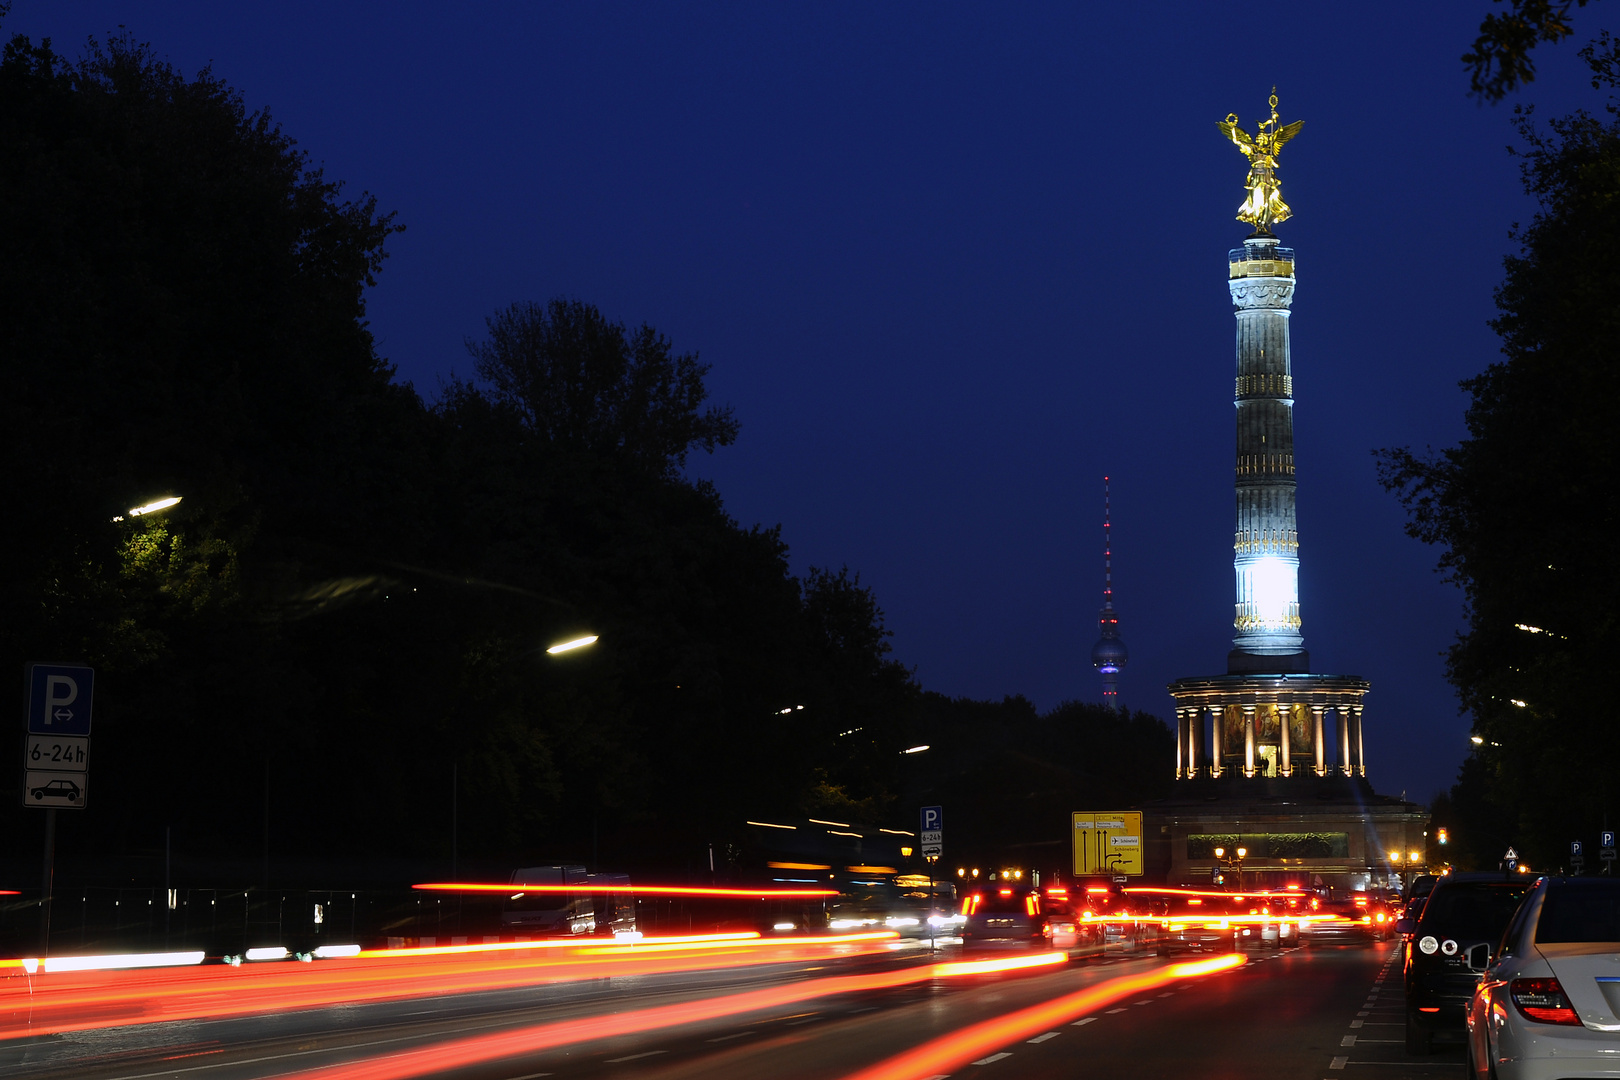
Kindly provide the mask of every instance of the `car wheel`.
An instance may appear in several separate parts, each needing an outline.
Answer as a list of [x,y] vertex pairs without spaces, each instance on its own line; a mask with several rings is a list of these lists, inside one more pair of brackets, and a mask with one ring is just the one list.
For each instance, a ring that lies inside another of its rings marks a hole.
[[1428,1056],[1432,1051],[1432,1032],[1428,1029],[1419,1025],[1412,1013],[1408,1012],[1405,1025],[1405,1041],[1406,1051],[1410,1054]]

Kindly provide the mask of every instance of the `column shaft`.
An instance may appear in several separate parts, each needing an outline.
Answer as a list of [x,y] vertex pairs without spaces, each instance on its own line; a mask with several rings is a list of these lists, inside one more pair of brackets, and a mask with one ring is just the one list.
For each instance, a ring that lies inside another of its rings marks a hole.
[[1290,726],[1292,711],[1292,705],[1288,706],[1288,712],[1283,712],[1283,706],[1279,703],[1278,714],[1281,722],[1280,739],[1280,775],[1287,777],[1292,775],[1290,736]]
[[1245,744],[1244,749],[1244,775],[1252,778],[1255,774],[1255,758],[1256,754],[1255,737],[1255,707],[1251,705],[1243,706]]
[[1312,705],[1313,722],[1312,726],[1314,750],[1314,765],[1315,773],[1319,776],[1326,776],[1325,749],[1325,708],[1320,705]]
[[1187,742],[1188,721],[1187,710],[1177,708],[1176,713],[1176,751],[1175,774],[1177,780],[1182,779],[1184,775],[1184,753]]
[[1347,707],[1340,705],[1335,708],[1338,719],[1340,769],[1343,775],[1349,776],[1353,774],[1350,756],[1350,714]]
[[1364,777],[1366,773],[1364,750],[1362,720],[1362,708],[1359,704],[1353,707],[1355,729],[1355,748],[1357,775]]
[[1211,748],[1211,775],[1218,778],[1223,772],[1223,758],[1222,729],[1224,725],[1224,710],[1218,706],[1212,710],[1213,714]]

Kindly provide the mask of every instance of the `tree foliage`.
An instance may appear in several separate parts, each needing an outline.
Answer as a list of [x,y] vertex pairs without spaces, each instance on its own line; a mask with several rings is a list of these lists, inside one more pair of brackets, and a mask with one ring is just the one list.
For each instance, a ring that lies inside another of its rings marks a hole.
[[[1521,251],[1507,258],[1493,326],[1501,337],[1503,358],[1463,384],[1470,396],[1464,441],[1437,454],[1419,455],[1404,449],[1382,451],[1381,478],[1409,509],[1408,533],[1440,548],[1440,568],[1465,591],[1468,629],[1450,650],[1447,671],[1482,741],[1453,798],[1454,808],[1475,807],[1481,828],[1501,829],[1487,819],[1504,811],[1519,842],[1547,861],[1577,829],[1598,829],[1603,815],[1620,809],[1611,762],[1620,754],[1620,733],[1610,721],[1609,677],[1620,642],[1620,463],[1613,436],[1612,403],[1620,392],[1620,130],[1612,106],[1607,119],[1581,112],[1537,127],[1526,110],[1520,117],[1524,186],[1540,203],[1533,221],[1514,233]],[[1592,45],[1584,53],[1596,74],[1612,83],[1613,50]]]
[[1536,70],[1531,54],[1538,45],[1556,43],[1574,34],[1570,18],[1571,8],[1587,6],[1588,0],[1506,0],[1507,11],[1487,13],[1481,24],[1478,35],[1470,51],[1461,58],[1470,73],[1471,92],[1485,101],[1497,102],[1509,93],[1534,80]]
[[[836,799],[886,812],[895,802],[897,753],[918,697],[909,673],[891,659],[875,596],[849,571],[793,574],[778,530],[738,525],[712,488],[681,473],[689,453],[731,444],[738,424],[728,408],[706,405],[705,366],[647,325],[632,331],[578,300],[516,305],[495,314],[476,343],[477,380],[452,382],[432,406],[393,379],[366,326],[364,300],[397,225],[369,195],[347,198],[274,122],[207,70],[189,79],[128,37],[113,36],[74,62],[20,36],[0,56],[0,327],[2,452],[19,520],[1,534],[8,576],[0,598],[0,663],[84,659],[98,668],[91,808],[64,825],[64,856],[154,849],[170,824],[180,852],[238,852],[255,881],[266,815],[276,876],[367,873],[363,860],[386,856],[446,873],[453,842],[467,867],[563,858],[696,860],[704,841],[749,815],[803,813]],[[171,492],[185,500],[162,515],[113,521],[128,507]],[[602,638],[595,648],[551,658],[545,645],[588,629]],[[6,820],[24,827],[14,773]]]

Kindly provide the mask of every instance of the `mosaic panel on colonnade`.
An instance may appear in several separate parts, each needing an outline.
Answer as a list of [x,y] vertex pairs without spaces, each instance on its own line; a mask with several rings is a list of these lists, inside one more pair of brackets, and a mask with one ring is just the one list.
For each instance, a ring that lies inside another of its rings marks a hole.
[[[1280,745],[1282,722],[1286,719],[1289,724],[1290,746],[1296,750],[1301,750],[1312,745],[1310,708],[1303,704],[1279,705],[1272,703],[1262,703],[1255,706],[1255,737],[1257,745]],[[1245,738],[1243,706],[1227,704],[1222,711],[1223,733],[1223,745],[1233,749],[1242,748]]]

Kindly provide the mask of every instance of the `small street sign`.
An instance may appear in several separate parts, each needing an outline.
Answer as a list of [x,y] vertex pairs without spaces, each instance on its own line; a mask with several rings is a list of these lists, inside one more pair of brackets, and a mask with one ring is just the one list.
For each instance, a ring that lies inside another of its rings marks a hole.
[[27,731],[31,734],[90,736],[94,671],[86,666],[33,663],[28,666],[28,687]]
[[1579,859],[1583,854],[1583,845],[1581,841],[1576,840],[1570,842],[1570,853],[1572,858]]
[[26,774],[24,792],[25,804],[49,808],[84,809],[87,797],[87,773],[78,773],[28,770]]
[[25,769],[82,772],[87,770],[89,739],[84,737],[28,735],[25,744]]
[[1511,845],[1507,850],[1503,858],[1507,869],[1511,870],[1515,869],[1519,858],[1514,848]]
[[1600,842],[1601,854],[1606,858],[1612,858],[1614,853],[1615,845],[1615,832],[1606,830],[1600,833]]
[[938,806],[920,808],[920,846],[922,855],[926,860],[942,857],[943,822],[942,807]]

